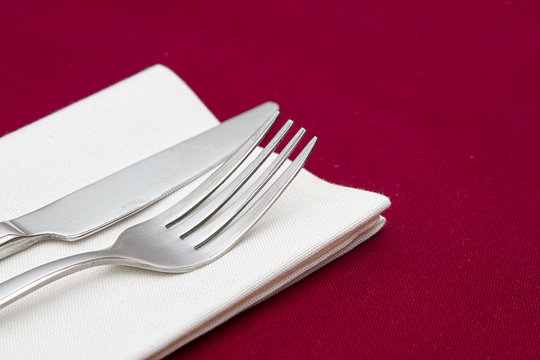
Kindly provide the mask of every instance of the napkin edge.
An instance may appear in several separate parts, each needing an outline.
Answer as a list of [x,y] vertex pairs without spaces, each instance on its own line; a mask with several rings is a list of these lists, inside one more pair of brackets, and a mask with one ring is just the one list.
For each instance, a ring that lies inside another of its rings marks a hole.
[[15,133],[22,132],[29,128],[32,128],[36,124],[41,123],[56,114],[71,109],[74,105],[88,100],[97,96],[105,91],[137,76],[150,71],[162,72],[164,74],[173,75],[175,79],[185,85],[195,96],[205,106],[215,119],[217,119],[215,116],[200,98],[187,84],[181,77],[168,67],[160,63],[156,63],[156,64],[148,66],[133,74],[119,79],[102,88],[79,99],[73,101],[62,107],[52,111],[51,112],[40,117],[10,132],[4,134],[0,136],[0,139],[8,138]]
[[[333,249],[322,256],[315,254],[311,256],[312,260],[306,259],[305,264],[294,269],[292,272],[280,274],[276,279],[282,279],[276,283],[273,281],[265,285],[275,284],[269,287],[267,291],[260,292],[254,291],[248,294],[242,299],[224,309],[208,319],[188,333],[158,348],[157,351],[150,353],[143,359],[154,360],[162,359],[197,338],[226,322],[240,313],[260,303],[291,286],[341,256],[345,254],[377,233],[386,224],[386,219],[379,214],[367,221],[365,225],[359,229],[357,228],[348,235],[347,231],[339,238],[346,237],[341,245]],[[258,288],[264,288],[264,285]]]

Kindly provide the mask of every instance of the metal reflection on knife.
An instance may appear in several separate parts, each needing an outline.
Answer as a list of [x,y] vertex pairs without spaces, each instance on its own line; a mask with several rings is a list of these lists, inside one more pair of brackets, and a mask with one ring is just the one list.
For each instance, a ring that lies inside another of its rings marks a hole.
[[237,148],[269,117],[278,116],[279,105],[272,102],[267,102],[232,118],[211,129],[123,169],[41,208],[12,220],[0,222],[0,260],[22,250],[41,240],[52,239],[70,241],[78,240],[103,229],[145,208],[184,186],[223,161]]

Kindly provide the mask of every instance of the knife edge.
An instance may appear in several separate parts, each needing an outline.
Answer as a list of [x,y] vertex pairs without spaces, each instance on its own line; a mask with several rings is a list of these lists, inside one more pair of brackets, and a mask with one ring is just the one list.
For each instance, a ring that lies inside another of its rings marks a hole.
[[0,258],[8,256],[29,246],[41,239],[52,238],[70,241],[78,240],[103,229],[153,204],[201,176],[222,162],[256,130],[266,119],[279,110],[279,106],[272,102],[267,102],[234,117],[204,132],[127,167],[36,210],[12,220],[0,223]]

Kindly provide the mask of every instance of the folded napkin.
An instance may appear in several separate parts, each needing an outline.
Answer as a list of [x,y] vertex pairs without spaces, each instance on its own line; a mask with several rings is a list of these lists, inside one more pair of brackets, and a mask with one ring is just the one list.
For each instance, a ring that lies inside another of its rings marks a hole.
[[[391,204],[385,196],[365,191],[330,184],[303,170],[274,206],[234,249],[213,263],[194,272],[179,275],[165,274],[118,266],[106,266],[88,269],[55,282],[0,310],[0,358],[110,359],[159,358],[169,353],[249,307],[278,292],[367,239],[382,227],[385,220],[379,214]],[[24,214],[118,170],[218,124],[217,120],[182,80],[167,68],[157,65],[8,135],[0,138],[0,171],[2,179],[0,190],[0,219],[7,220]],[[194,188],[196,181],[133,217],[79,242],[42,242],[23,252],[0,261],[0,282],[31,268],[63,256],[108,247],[122,230],[165,210]]]

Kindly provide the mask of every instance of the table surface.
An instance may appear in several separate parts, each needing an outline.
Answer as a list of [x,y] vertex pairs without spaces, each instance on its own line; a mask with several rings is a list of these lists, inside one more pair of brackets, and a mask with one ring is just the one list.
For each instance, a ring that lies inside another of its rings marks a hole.
[[392,199],[386,227],[372,239],[283,292],[245,312],[172,354],[169,359],[248,358],[401,358],[405,357],[454,358],[533,358],[540,353],[539,278],[540,199],[539,195],[540,65],[540,3],[529,1],[413,1],[252,1],[172,1],[37,1],[1,2],[0,11],[0,136],[23,126],[158,62],[169,66],[185,80],[221,120],[270,99],[281,104],[283,121],[290,116],[321,140],[306,168],[328,181],[383,193]]

